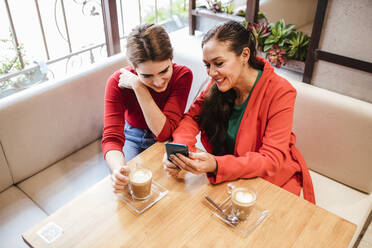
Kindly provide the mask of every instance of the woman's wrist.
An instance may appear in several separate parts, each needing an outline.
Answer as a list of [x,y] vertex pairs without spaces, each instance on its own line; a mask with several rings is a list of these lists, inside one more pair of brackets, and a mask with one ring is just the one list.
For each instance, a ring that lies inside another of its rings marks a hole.
[[116,170],[121,168],[126,165],[124,154],[120,151],[116,150],[111,150],[106,153],[106,158],[105,156],[106,162],[112,173]]
[[146,87],[145,86],[139,79],[137,80],[133,83],[132,87],[134,91],[137,91]]
[[211,171],[209,172],[215,175],[217,174],[218,168],[218,164],[216,159],[214,157],[213,159],[215,164],[214,165],[214,169]]

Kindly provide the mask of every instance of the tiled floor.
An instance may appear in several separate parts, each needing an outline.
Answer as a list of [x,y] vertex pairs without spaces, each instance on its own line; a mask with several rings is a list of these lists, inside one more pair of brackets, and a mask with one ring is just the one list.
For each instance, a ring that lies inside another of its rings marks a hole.
[[[292,71],[285,69],[279,68],[281,69],[275,68],[274,68],[276,73],[285,78],[290,78],[294,79],[298,81],[302,81],[302,75],[303,74]],[[359,244],[358,248],[372,248],[372,224],[370,224],[361,241]],[[180,42],[188,42],[188,39],[185,39],[185,36],[188,36],[188,28],[185,28],[171,33],[172,43],[173,41]],[[202,38],[202,34],[198,32],[197,31],[195,36],[193,37],[197,39],[197,40],[201,42]],[[175,47],[182,45],[183,44],[171,44]]]

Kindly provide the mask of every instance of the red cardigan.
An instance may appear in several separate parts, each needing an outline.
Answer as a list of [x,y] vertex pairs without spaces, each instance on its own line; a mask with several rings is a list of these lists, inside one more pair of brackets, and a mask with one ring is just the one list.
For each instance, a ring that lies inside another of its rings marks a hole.
[[[109,150],[117,150],[122,151],[125,142],[124,131],[124,125],[126,120],[132,127],[143,129],[149,129],[144,118],[143,114],[134,92],[130,89],[120,89],[118,86],[120,71],[117,71],[107,80],[104,103],[104,125],[102,141],[102,149],[104,157]],[[162,130],[158,136],[153,138],[159,141],[164,141],[169,139],[181,119],[185,109],[193,78],[191,70],[184,66],[173,63],[173,73],[167,88],[164,92],[157,93],[149,87],[148,89],[151,95],[158,106],[166,116],[166,121]],[[127,69],[136,74],[134,69],[127,66]]]
[[[299,195],[303,185],[304,198],[315,204],[312,181],[304,159],[295,146],[296,136],[291,132],[296,91],[288,81],[274,73],[273,67],[264,59],[259,58],[264,65],[263,73],[252,92],[245,111],[237,134],[234,155],[215,156],[218,166],[217,175],[207,174],[208,178],[212,184],[243,178],[260,177],[293,193]],[[192,118],[200,114],[203,97],[214,83],[210,82],[207,88],[193,104],[188,112],[181,121],[178,127],[173,134],[174,142],[188,145],[190,150],[194,151],[196,141],[195,137],[199,131],[199,126]],[[201,131],[201,140],[207,151],[211,154],[212,148],[204,132]]]

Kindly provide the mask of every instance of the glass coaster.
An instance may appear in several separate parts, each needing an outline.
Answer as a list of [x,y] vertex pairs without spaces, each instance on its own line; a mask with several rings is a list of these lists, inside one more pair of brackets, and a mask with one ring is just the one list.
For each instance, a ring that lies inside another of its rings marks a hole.
[[[270,211],[262,208],[256,203],[253,207],[253,208],[246,220],[242,221],[240,221],[235,225],[232,224],[224,218],[222,214],[217,211],[214,211],[214,215],[218,217],[221,220],[228,225],[232,227],[241,233],[245,236],[247,236],[255,230],[263,221],[266,218]],[[232,203],[230,195],[220,204],[219,203],[220,208],[224,211],[225,214],[230,215],[232,211]]]
[[151,194],[149,198],[145,200],[135,200],[129,192],[129,190],[125,191],[125,193],[121,194],[117,194],[118,198],[129,206],[131,210],[135,211],[138,215],[142,213],[146,210],[148,209],[162,198],[168,193],[168,190],[153,180],[152,183],[151,190]]

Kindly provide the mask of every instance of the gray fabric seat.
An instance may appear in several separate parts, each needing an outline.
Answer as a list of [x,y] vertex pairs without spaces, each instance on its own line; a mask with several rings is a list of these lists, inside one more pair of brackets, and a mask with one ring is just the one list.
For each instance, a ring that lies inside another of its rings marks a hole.
[[13,248],[22,247],[30,247],[22,240],[21,234],[44,219],[47,215],[44,211],[37,206],[32,200],[19,189],[15,186],[11,186],[11,187],[0,193],[0,247],[9,247]]
[[42,171],[18,184],[17,186],[49,215],[70,201],[108,175],[109,175],[109,170],[104,161],[101,150],[100,140],[97,140],[76,152],[52,165]]

